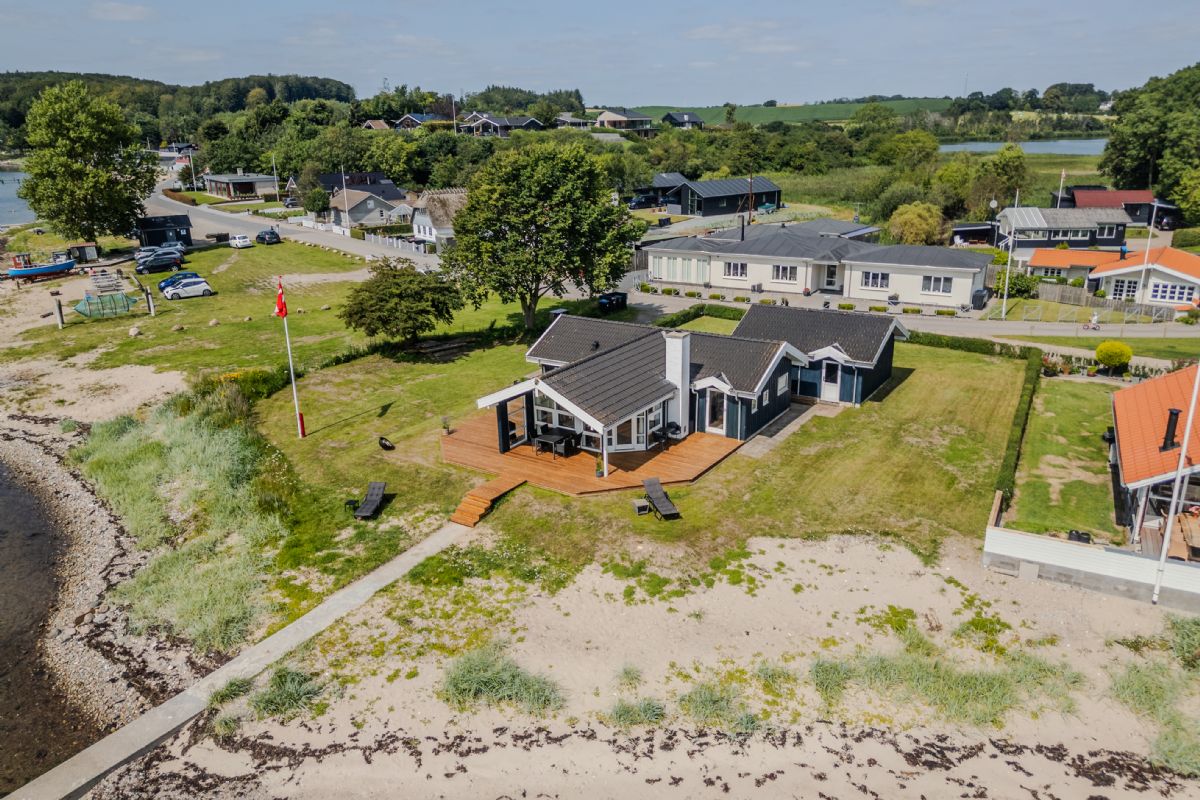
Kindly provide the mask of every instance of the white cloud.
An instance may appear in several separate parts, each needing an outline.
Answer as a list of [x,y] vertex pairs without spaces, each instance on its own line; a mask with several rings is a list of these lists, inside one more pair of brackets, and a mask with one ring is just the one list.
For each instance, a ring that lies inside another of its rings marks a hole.
[[146,20],[152,15],[152,11],[148,6],[118,2],[98,2],[91,5],[89,13],[92,19],[116,22],[132,22]]

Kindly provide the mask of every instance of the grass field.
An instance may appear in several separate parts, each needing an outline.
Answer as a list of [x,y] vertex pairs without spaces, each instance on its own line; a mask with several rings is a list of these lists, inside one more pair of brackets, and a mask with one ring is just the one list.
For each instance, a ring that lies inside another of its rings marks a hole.
[[[759,124],[775,121],[794,122],[848,120],[864,103],[820,103],[820,104],[764,106],[739,106],[736,113],[736,120]],[[635,109],[657,120],[670,111],[686,111],[698,114],[707,124],[723,124],[725,120],[725,110],[723,106],[694,107],[672,106],[643,106]],[[918,110],[936,112],[943,111],[949,107],[951,100],[944,98],[910,98],[908,99],[883,101],[882,104],[898,115],[906,115]]]
[[1000,299],[993,299],[991,306],[985,314],[983,319],[996,320],[1005,319],[1010,322],[1029,321],[1083,323],[1089,322],[1093,313],[1099,313],[1099,322],[1103,324],[1130,324],[1151,323],[1151,318],[1141,315],[1127,316],[1125,312],[1114,310],[1106,310],[1035,299],[1010,298],[1007,304],[1007,316],[1002,315],[1004,308]]
[[[5,235],[9,240],[3,251],[7,253],[30,253],[36,261],[48,260],[53,252],[65,250],[69,244],[79,243],[78,239],[67,239],[52,231],[45,223],[36,222],[23,226],[11,228]],[[97,243],[103,250],[103,254],[109,255],[116,251],[137,247],[137,240],[122,237],[104,236],[99,238]],[[38,228],[44,230],[42,234],[34,233]]]
[[739,321],[707,316],[701,316],[680,326],[682,329],[700,332],[723,334],[727,335],[732,333],[737,326]]
[[203,205],[224,203],[228,202],[228,198],[221,197],[201,191],[185,191],[180,193],[192,199],[199,205]]
[[1135,356],[1140,356],[1172,360],[1193,359],[1200,359],[1200,336],[1181,338],[1152,338],[1130,337],[1124,339],[1111,335],[1106,335],[1071,337],[1065,336],[1046,336],[1042,337],[1026,336],[1004,337],[1022,341],[1060,347],[1070,347],[1093,351],[1101,342],[1116,338],[1128,344],[1132,349]]
[[744,543],[747,536],[816,537],[842,532],[869,532],[896,538],[925,558],[935,559],[942,539],[955,533],[979,537],[984,527],[997,473],[1021,384],[1022,361],[902,344],[897,346],[895,383],[889,394],[832,418],[814,418],[761,460],[735,454],[693,485],[670,490],[683,515],[681,520],[665,523],[630,513],[630,492],[574,500],[536,489],[521,489],[494,510],[490,523],[502,532],[573,564],[643,551],[658,553],[681,569],[693,569]]
[[1111,386],[1063,379],[1046,379],[1041,382],[1023,442],[1017,478],[1017,490],[1012,507],[1010,525],[1020,530],[1038,533],[1082,529],[1119,541],[1122,534],[1113,521],[1113,500],[1109,476],[1107,446],[1100,437],[1111,421]]

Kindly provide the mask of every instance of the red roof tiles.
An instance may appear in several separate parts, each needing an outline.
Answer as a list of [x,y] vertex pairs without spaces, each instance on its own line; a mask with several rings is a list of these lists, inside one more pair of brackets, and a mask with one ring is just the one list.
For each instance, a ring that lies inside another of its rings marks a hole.
[[1153,191],[1147,190],[1090,190],[1077,189],[1073,193],[1076,208],[1120,208],[1126,203],[1152,203],[1154,199]]
[[[1134,386],[1119,390],[1113,394],[1113,412],[1122,483],[1128,487],[1170,478],[1178,464],[1180,449],[1160,450],[1165,435],[1169,408],[1181,409],[1175,440],[1182,445],[1187,418],[1187,412],[1197,368],[1193,366],[1148,380]],[[1189,442],[1185,469],[1192,470],[1200,463],[1200,413],[1198,413]],[[1197,349],[1200,354],[1200,339]]]

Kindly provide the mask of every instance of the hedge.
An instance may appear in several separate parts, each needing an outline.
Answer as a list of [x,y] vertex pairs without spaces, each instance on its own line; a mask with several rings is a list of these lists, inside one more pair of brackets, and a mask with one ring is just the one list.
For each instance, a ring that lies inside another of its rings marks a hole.
[[956,316],[957,312],[955,309],[938,309],[935,311],[935,315],[940,316],[949,316],[951,317]]
[[749,303],[751,298],[747,296],[734,296],[733,299],[734,302]]
[[677,312],[661,317],[655,321],[655,325],[662,327],[676,328],[702,316],[706,316],[737,321],[742,319],[747,312],[743,309],[720,305],[699,303]]
[[904,314],[921,314],[921,309],[917,307],[904,307],[902,310]]
[[888,306],[869,306],[869,311],[873,312],[882,313],[886,313],[888,310]]
[[837,307],[840,310],[855,310],[855,304],[851,303],[839,303]]
[[1025,360],[1024,380],[995,485],[1003,495],[1002,509],[1006,509],[1012,498],[1015,487],[1015,478],[1022,444],[1034,396],[1040,382],[1043,352],[1040,348],[999,343],[988,340],[912,331],[908,337],[908,342],[926,346],[937,347],[994,356]]
[[1176,230],[1173,235],[1172,242],[1172,246],[1178,248],[1183,248],[1200,247],[1200,227],[1194,228],[1187,228]]
[[195,199],[187,195],[172,189],[164,188],[161,192],[167,197],[190,206],[196,206],[197,204]]

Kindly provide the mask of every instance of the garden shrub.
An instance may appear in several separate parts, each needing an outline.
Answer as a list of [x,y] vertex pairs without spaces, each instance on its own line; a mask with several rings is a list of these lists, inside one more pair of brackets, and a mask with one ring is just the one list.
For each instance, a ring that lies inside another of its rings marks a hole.
[[873,306],[869,306],[869,311],[874,312],[882,313],[886,313],[888,310],[887,306],[881,306],[875,305]]
[[764,298],[759,301],[761,305],[776,305],[776,300],[768,298]]
[[920,314],[922,311],[919,307],[905,307],[902,309],[904,314]]
[[1200,247],[1200,227],[1193,227],[1191,228],[1186,228],[1175,231],[1172,238],[1172,246],[1178,248],[1185,248]]
[[750,303],[751,298],[747,296],[734,296],[733,301],[735,302]]
[[701,292],[692,290],[689,290],[684,293],[685,296],[691,298],[701,298],[702,296]]
[[717,293],[713,293],[708,295],[708,299],[713,300],[717,300],[721,301],[725,300],[725,295]]
[[678,289],[673,287],[666,287],[662,289],[662,294],[668,296],[678,296],[680,293]]
[[949,316],[951,317],[956,316],[957,312],[955,309],[938,309],[934,312],[938,316]]
[[197,201],[191,197],[180,192],[170,189],[163,189],[163,194],[169,198],[193,207],[197,205]]
[[854,310],[856,306],[852,303],[839,303],[837,307],[840,310]]
[[638,290],[642,292],[649,293],[652,288],[650,284],[645,282],[638,283]]
[[720,305],[699,303],[691,306],[686,309],[661,317],[654,322],[656,326],[673,328],[678,327],[702,316],[708,316],[723,319],[738,321],[742,319],[746,313],[744,309]]
[[1112,340],[1101,342],[1097,347],[1095,353],[1096,361],[1108,368],[1110,374],[1116,369],[1129,365],[1133,355],[1131,347],[1123,342]]

